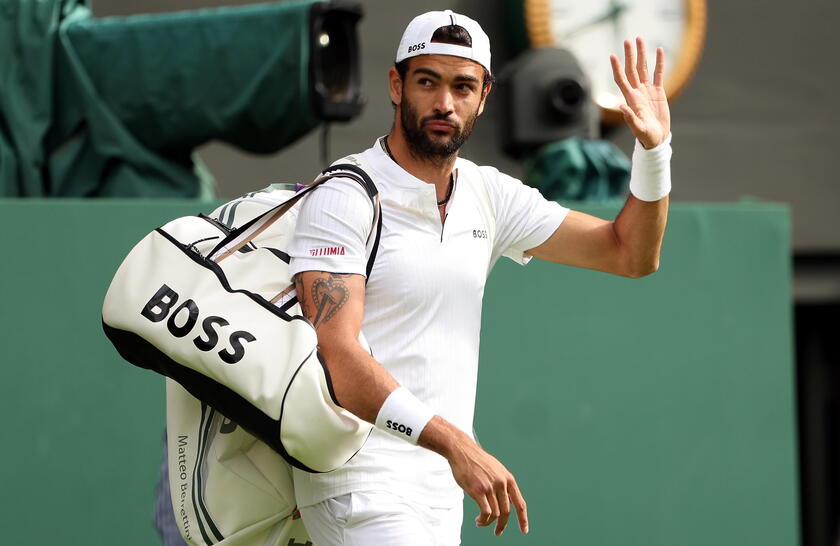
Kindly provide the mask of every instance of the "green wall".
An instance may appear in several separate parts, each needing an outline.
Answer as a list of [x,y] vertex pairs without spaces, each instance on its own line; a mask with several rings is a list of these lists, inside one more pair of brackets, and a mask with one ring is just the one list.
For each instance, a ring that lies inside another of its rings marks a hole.
[[[746,203],[729,205],[674,205],[659,273],[645,279],[629,280],[537,262],[525,268],[501,262],[488,281],[476,426],[482,444],[514,471],[529,503],[532,533],[525,540],[511,527],[501,539],[490,539],[491,530],[471,527],[476,510],[470,500],[465,506],[464,544],[603,545],[793,546],[798,544],[798,522],[790,297],[789,214],[784,206]],[[2,283],[0,409],[6,416],[0,463],[0,519],[4,524],[4,543],[19,545],[156,545],[151,522],[153,491],[160,460],[164,393],[161,379],[121,361],[101,332],[99,309],[108,282],[124,254],[143,234],[171,218],[211,208],[190,201],[65,200],[0,200],[0,239],[6,252],[0,263]],[[583,208],[609,218],[616,207]]]
[[[705,206],[674,205],[659,270],[654,276],[633,280],[543,263],[532,263],[524,269],[512,263],[499,263],[489,282],[485,306],[476,426],[480,441],[516,474],[530,507],[531,533],[527,541],[511,528],[497,544],[600,546],[612,544],[656,546],[790,546],[798,544],[797,464],[793,381],[789,241],[790,219],[784,206],[742,204]],[[489,532],[465,526],[465,545],[486,544]],[[598,216],[613,217],[615,208],[588,208]],[[465,521],[472,522],[477,509],[466,504]]]

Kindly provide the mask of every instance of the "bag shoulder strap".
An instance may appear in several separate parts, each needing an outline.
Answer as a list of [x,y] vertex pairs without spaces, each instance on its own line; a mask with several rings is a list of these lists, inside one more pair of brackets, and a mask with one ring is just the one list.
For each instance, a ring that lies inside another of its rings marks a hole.
[[347,156],[348,162],[337,163],[324,170],[313,182],[299,190],[294,196],[252,219],[238,228],[233,230],[207,254],[209,259],[218,263],[234,253],[244,246],[292,208],[299,200],[325,182],[333,178],[349,178],[362,185],[372,202],[374,209],[374,216],[367,242],[367,253],[369,257],[366,269],[367,276],[371,273],[381,235],[382,220],[378,189],[366,170],[361,167],[361,162],[356,156]]
[[357,155],[349,155],[342,158],[321,173],[331,173],[350,172],[358,175],[365,181],[364,185],[373,204],[374,212],[371,229],[366,242],[366,254],[368,258],[366,269],[365,283],[367,284],[372,272],[380,242],[382,227],[382,216],[378,190],[369,173],[375,172],[362,157]]

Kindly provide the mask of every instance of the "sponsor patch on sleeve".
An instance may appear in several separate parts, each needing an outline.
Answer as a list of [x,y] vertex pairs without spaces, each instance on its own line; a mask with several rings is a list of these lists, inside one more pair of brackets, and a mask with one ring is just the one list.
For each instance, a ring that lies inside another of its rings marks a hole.
[[310,257],[331,256],[341,256],[345,255],[345,247],[341,246],[336,246],[332,247],[324,247],[309,249]]

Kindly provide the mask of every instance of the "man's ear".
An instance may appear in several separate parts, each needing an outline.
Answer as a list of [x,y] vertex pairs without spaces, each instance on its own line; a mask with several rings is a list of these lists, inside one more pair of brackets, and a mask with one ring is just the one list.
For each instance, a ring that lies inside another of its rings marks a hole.
[[388,71],[389,91],[391,102],[397,105],[401,104],[401,99],[403,83],[396,68],[392,66]]
[[482,115],[486,101],[492,87],[492,82],[488,82],[488,83],[482,90],[482,96],[477,115]]

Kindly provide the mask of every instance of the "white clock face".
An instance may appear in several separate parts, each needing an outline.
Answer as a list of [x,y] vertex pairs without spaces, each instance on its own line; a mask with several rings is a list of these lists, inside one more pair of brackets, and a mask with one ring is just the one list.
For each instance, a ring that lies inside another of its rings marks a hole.
[[656,47],[664,47],[666,67],[665,77],[667,86],[668,75],[676,64],[687,28],[688,18],[687,0],[550,0],[549,25],[554,44],[570,50],[578,59],[591,81],[594,101],[604,108],[615,109],[624,101],[613,79],[609,56],[614,53],[623,61],[623,40],[628,39],[632,40],[637,36],[644,38],[648,55],[649,70],[652,76]]

